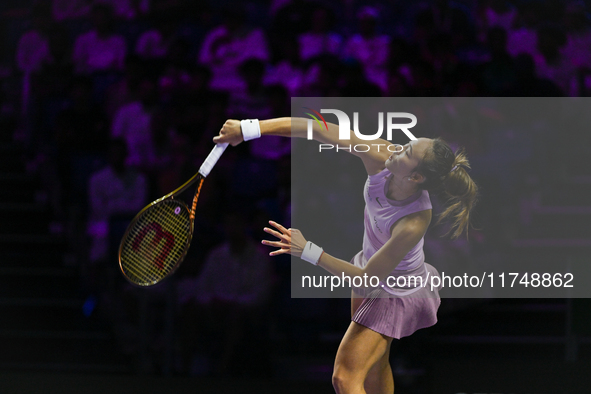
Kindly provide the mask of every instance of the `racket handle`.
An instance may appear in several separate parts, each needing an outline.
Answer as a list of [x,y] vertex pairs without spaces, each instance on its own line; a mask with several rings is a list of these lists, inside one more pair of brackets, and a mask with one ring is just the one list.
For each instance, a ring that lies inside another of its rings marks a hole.
[[199,172],[203,177],[207,177],[211,170],[217,162],[220,157],[227,147],[229,143],[220,143],[215,146],[205,160],[205,161],[200,168]]

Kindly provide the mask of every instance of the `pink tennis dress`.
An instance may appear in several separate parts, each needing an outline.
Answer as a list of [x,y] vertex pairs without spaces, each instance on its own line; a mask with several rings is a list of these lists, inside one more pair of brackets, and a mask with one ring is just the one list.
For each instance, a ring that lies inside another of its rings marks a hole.
[[[423,249],[424,239],[422,238],[407,254],[389,276],[383,280],[377,288],[361,289],[353,289],[365,298],[352,318],[352,320],[381,334],[398,339],[410,335],[419,329],[434,325],[437,321],[437,311],[440,305],[439,288],[431,288],[431,277],[440,275],[436,269],[425,262]],[[365,267],[368,260],[390,239],[390,229],[397,220],[410,214],[432,208],[428,192],[422,189],[405,200],[397,201],[386,197],[392,174],[385,168],[380,173],[368,176],[364,189],[365,210],[364,215],[364,231],[363,250],[353,257],[351,263],[361,268]]]

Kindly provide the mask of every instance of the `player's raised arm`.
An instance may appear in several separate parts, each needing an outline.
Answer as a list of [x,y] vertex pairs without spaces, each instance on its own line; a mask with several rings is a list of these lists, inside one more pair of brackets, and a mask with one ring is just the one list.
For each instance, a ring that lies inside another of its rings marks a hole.
[[[307,138],[309,119],[284,117],[259,121],[255,120],[240,121],[236,120],[227,120],[222,127],[218,136],[213,139],[214,143],[227,142],[234,146],[244,141],[267,135],[300,138]],[[312,136],[314,140],[324,144],[329,144],[336,148],[341,149],[361,158],[369,174],[377,173],[384,168],[384,163],[392,153],[387,150],[388,146],[393,144],[386,140],[380,139],[369,141],[360,140],[352,131],[348,140],[339,140],[339,126],[328,122],[326,126],[312,123]],[[361,144],[368,146],[370,150],[357,152],[353,147]]]

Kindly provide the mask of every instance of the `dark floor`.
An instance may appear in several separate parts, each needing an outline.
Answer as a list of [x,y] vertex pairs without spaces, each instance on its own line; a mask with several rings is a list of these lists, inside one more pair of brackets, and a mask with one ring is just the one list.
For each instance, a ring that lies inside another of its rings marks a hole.
[[54,374],[40,373],[1,373],[0,378],[0,392],[7,394],[54,394],[72,394],[76,393],[93,394],[124,394],[137,393],[148,394],[173,393],[177,394],[192,393],[207,394],[270,393],[303,393],[312,394],[333,392],[330,382],[315,383],[248,380],[243,380],[183,378],[175,378],[131,376]]
[[[561,361],[536,360],[532,358],[504,360],[482,359],[442,359],[432,360],[429,375],[420,378],[425,380],[419,385],[414,384],[414,388],[408,388],[408,382],[403,378],[396,379],[396,394],[421,393],[446,394],[474,394],[479,393],[518,394],[578,394],[591,392],[591,362],[566,363]],[[138,376],[103,374],[80,374],[17,372],[0,372],[0,392],[4,394],[67,394],[82,393],[87,394],[172,393],[227,394],[302,393],[307,394],[334,393],[330,380],[308,382],[285,380],[240,379],[224,378],[216,379],[172,377]]]

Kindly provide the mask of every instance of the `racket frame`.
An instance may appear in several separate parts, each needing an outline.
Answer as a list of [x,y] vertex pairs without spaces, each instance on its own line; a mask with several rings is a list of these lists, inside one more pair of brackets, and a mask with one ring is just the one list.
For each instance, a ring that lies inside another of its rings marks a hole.
[[[119,267],[125,278],[134,285],[140,287],[146,287],[154,285],[158,283],[175,272],[187,255],[192,240],[194,229],[194,210],[189,209],[185,202],[174,198],[177,195],[183,192],[199,179],[201,180],[199,187],[202,185],[204,179],[200,173],[197,173],[188,181],[180,187],[171,193],[154,201],[142,209],[133,219],[128,226],[119,246],[118,253],[118,257]],[[122,254],[125,242],[138,221],[146,211],[157,205],[164,203],[169,200],[175,200],[182,208],[186,210],[189,215],[189,232],[186,239],[184,248],[176,263],[164,277],[152,283],[148,283],[142,284],[132,280],[126,273],[122,259]],[[196,206],[196,201],[200,190],[198,190],[193,198],[193,207]]]
[[[128,226],[123,236],[118,249],[118,257],[119,267],[124,277],[133,285],[139,287],[147,287],[152,286],[171,276],[178,268],[183,261],[187,254],[193,237],[195,212],[196,205],[204,180],[223,152],[228,144],[217,144],[197,173],[175,190],[162,197],[155,200],[143,208],[132,220]],[[168,200],[173,200],[174,197],[182,193],[199,180],[199,184],[193,198],[191,209],[190,210],[186,203],[180,200],[175,200],[189,212],[190,230],[186,240],[184,249],[174,266],[165,276],[152,283],[143,284],[135,282],[128,277],[123,267],[122,253],[125,242],[137,222],[147,210]]]

